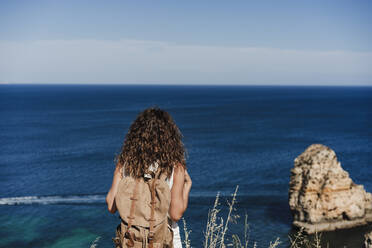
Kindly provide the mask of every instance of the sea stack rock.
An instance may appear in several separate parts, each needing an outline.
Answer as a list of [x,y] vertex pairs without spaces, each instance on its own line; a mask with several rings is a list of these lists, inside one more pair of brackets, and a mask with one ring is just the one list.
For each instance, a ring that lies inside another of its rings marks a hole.
[[328,147],[320,144],[313,144],[294,160],[294,167],[291,171],[289,194],[289,204],[294,220],[293,225],[299,227],[303,227],[306,232],[310,234],[312,233],[353,227],[366,224],[372,221],[372,197],[371,193],[367,193],[362,185],[355,184],[350,178],[348,172],[342,169],[334,151]]

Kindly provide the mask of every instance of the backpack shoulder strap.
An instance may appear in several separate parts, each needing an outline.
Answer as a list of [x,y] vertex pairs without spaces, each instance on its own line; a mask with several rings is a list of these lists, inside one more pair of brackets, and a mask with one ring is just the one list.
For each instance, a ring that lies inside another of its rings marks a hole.
[[148,184],[150,188],[151,196],[151,209],[149,223],[149,231],[148,240],[149,248],[153,248],[154,230],[153,232],[155,219],[154,217],[155,213],[155,206],[156,202],[155,195],[155,189],[157,177],[154,177],[151,181],[151,187],[150,185],[150,181]]
[[131,200],[131,204],[130,213],[128,217],[128,226],[125,236],[128,240],[128,241],[127,245],[130,247],[134,246],[134,234],[130,232],[130,228],[132,227],[133,219],[134,221],[135,202],[138,200],[137,195],[140,178],[138,178],[134,181],[136,181],[132,196],[130,199]]
[[166,181],[168,179],[167,174],[168,173],[164,172],[159,168],[154,175],[153,178],[160,179],[160,181]]

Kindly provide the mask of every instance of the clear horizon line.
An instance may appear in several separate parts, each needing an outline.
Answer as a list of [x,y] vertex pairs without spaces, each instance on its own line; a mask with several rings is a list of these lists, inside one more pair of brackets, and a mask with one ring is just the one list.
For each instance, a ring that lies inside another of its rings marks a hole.
[[0,85],[51,85],[49,86],[58,85],[65,85],[74,86],[72,85],[81,86],[90,86],[94,85],[99,86],[253,86],[255,87],[260,86],[264,87],[266,86],[270,87],[275,86],[284,86],[288,87],[289,86],[300,87],[304,86],[307,87],[311,86],[322,87],[320,86],[329,87],[372,87],[372,84],[232,84],[224,84],[202,83],[191,83],[187,84],[183,83],[129,83],[36,83],[32,82],[32,83],[8,82],[0,82]]

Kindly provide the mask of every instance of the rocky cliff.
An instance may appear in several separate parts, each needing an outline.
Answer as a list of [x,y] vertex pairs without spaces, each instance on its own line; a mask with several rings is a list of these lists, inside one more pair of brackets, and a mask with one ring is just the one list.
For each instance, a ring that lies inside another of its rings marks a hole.
[[294,167],[291,171],[289,195],[289,205],[294,218],[293,226],[302,227],[307,233],[311,233],[352,227],[366,224],[372,221],[372,195],[364,190],[363,186],[353,183],[347,172],[343,170],[333,150],[321,144],[313,144],[307,148],[304,152],[295,159],[294,163]]

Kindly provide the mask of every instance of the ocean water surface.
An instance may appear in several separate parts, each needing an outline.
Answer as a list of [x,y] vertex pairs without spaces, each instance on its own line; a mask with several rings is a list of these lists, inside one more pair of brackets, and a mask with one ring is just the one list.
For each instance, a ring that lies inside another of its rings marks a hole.
[[[239,184],[236,214],[241,215],[236,224],[231,224],[230,233],[243,234],[244,214],[248,215],[250,244],[257,242],[258,247],[267,247],[277,236],[282,240],[282,247],[287,247],[292,219],[288,205],[288,187],[290,171],[294,159],[313,143],[321,143],[335,150],[343,168],[348,171],[355,183],[364,185],[367,191],[372,192],[371,150],[372,146],[372,87],[220,86],[164,86],[32,85],[0,85],[0,247],[88,247],[99,236],[97,247],[111,247],[115,228],[119,222],[118,215],[108,213],[104,200],[111,183],[114,166],[114,158],[120,149],[129,126],[141,110],[155,105],[168,111],[173,117],[184,136],[184,141],[187,151],[187,166],[193,182],[188,209],[184,216],[188,226],[193,247],[201,247],[208,213],[218,191],[221,195],[221,217],[226,214],[226,201]],[[361,247],[363,232],[372,228],[368,226],[349,230],[322,234],[323,241],[331,247]]]

